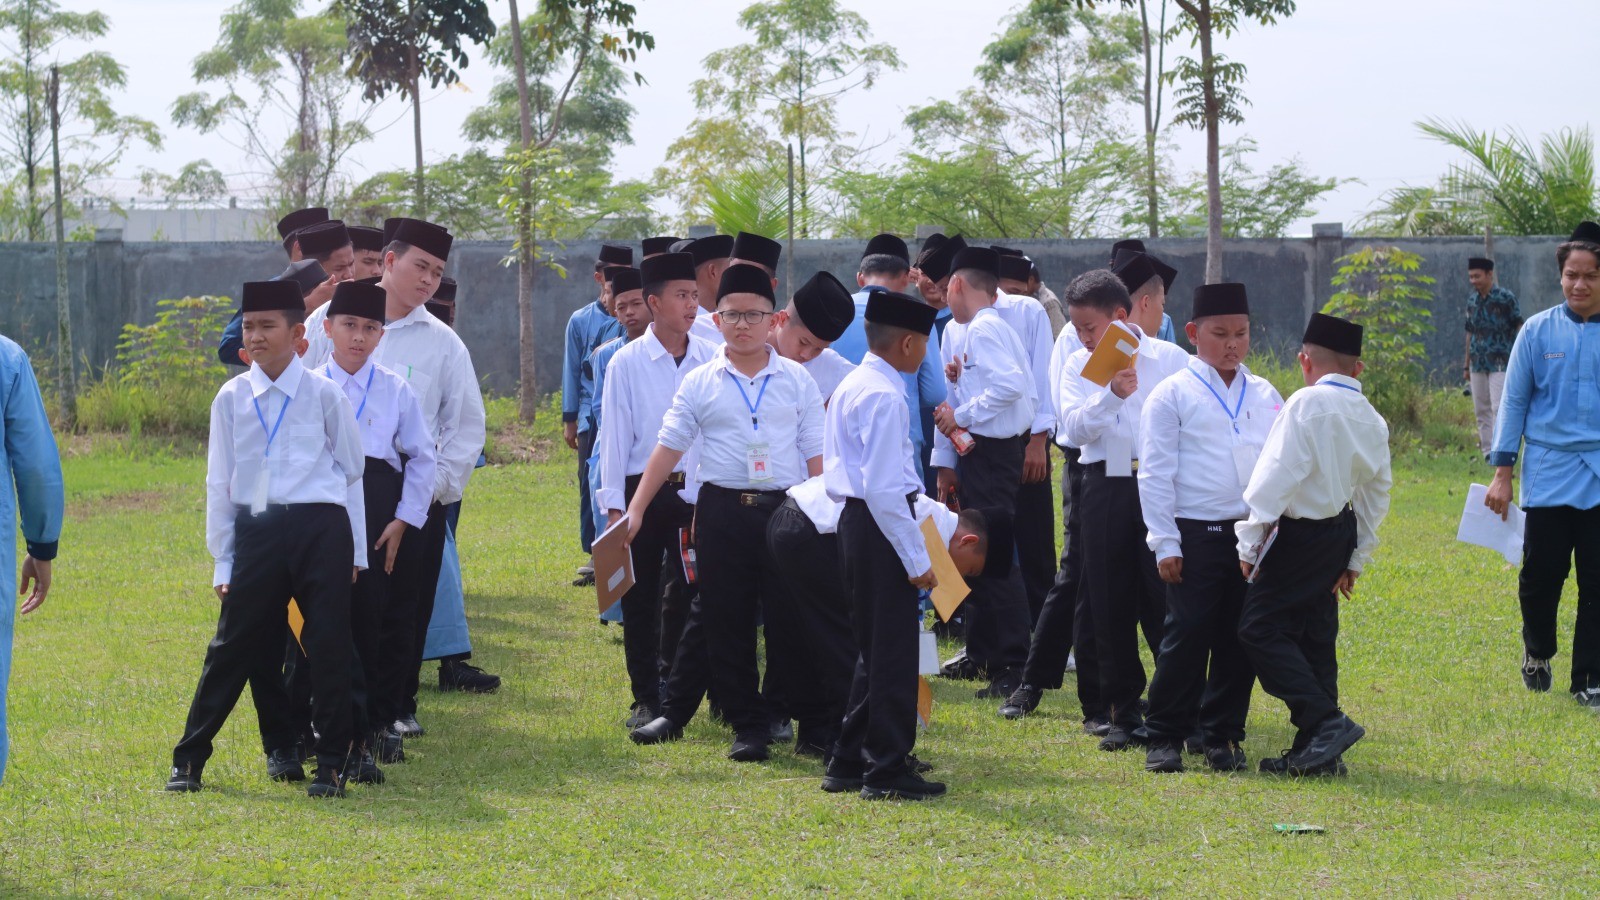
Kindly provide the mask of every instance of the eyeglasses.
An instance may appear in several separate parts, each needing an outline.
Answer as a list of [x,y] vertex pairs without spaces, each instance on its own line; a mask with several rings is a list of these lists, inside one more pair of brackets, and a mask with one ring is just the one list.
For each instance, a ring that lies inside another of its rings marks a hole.
[[752,310],[744,311],[720,309],[716,311],[723,321],[735,325],[746,322],[753,326],[760,325],[767,316],[774,315],[773,311]]

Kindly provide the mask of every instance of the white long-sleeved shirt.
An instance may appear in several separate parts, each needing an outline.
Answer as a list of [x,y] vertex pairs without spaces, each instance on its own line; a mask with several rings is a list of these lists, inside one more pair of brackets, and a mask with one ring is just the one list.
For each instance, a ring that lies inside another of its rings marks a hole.
[[[718,347],[691,333],[687,337],[685,357],[678,363],[656,336],[653,322],[644,334],[620,348],[607,367],[598,448],[601,470],[601,486],[595,498],[604,510],[626,510],[626,477],[641,474],[660,436],[664,417],[685,377],[715,356]],[[673,471],[693,472],[692,455],[680,461]],[[695,495],[693,491],[685,490],[686,500]]]
[[[1069,321],[1056,337],[1050,356],[1047,369],[1048,399],[1054,414],[1059,416],[1061,408],[1060,386],[1062,377],[1062,372],[1073,353],[1084,348],[1075,328]],[[1055,439],[1057,444],[1064,447],[1076,447],[1065,439],[1064,433],[1058,422],[1055,431]]]
[[[820,534],[836,534],[838,522],[844,503],[830,499],[824,481],[826,476],[816,476],[788,489],[788,493],[816,528]],[[924,494],[919,494],[915,501],[915,519],[919,526],[922,521],[931,517],[943,541],[948,544],[956,532],[960,517],[943,504]]]
[[1360,573],[1377,546],[1376,531],[1388,512],[1391,477],[1387,424],[1363,395],[1359,380],[1340,375],[1326,375],[1315,384],[1295,392],[1284,405],[1269,434],[1244,496],[1250,514],[1235,526],[1241,561],[1256,563],[1262,545],[1273,523],[1283,516],[1314,521],[1334,516],[1350,503],[1357,517],[1357,543],[1347,568]]
[[[959,377],[947,385],[956,423],[978,438],[1007,439],[1031,432],[1038,402],[1037,389],[1029,358],[1016,331],[990,306],[982,309],[966,324],[953,321],[947,326],[941,348],[945,363],[956,360],[962,368]],[[954,469],[958,454],[946,435],[935,432],[931,461],[936,466]]]
[[[486,422],[482,395],[470,354],[456,332],[432,315],[421,305],[405,316],[385,325],[384,335],[369,359],[403,377],[416,395],[435,446],[434,502],[447,505],[460,500],[486,442]],[[330,360],[333,347],[322,326],[329,304],[325,304],[306,319],[309,346],[305,359],[307,366],[319,367]]]
[[1091,354],[1087,348],[1079,349],[1068,358],[1061,371],[1058,389],[1061,404],[1057,416],[1057,442],[1081,448],[1081,462],[1086,465],[1107,460],[1107,445],[1112,441],[1124,444],[1133,455],[1139,451],[1140,417],[1142,408],[1151,391],[1164,380],[1186,368],[1190,355],[1175,345],[1140,333],[1131,327],[1140,339],[1135,364],[1139,388],[1125,399],[1117,397],[1108,386],[1103,387],[1085,379],[1080,374]]
[[1044,401],[1050,394],[1049,367],[1053,346],[1053,334],[1050,319],[1038,300],[1028,296],[1000,293],[994,306],[995,311],[1016,333],[1027,355],[1029,369],[1033,376],[1035,386],[1036,408],[1030,434],[1050,433],[1055,428],[1055,406]]
[[877,525],[894,548],[909,576],[917,577],[930,569],[931,563],[906,496],[921,492],[924,483],[917,469],[909,436],[909,414],[900,373],[870,351],[836,390],[826,412],[824,434],[824,482],[829,498],[840,503],[851,497],[865,501]]
[[816,384],[824,404],[828,403],[833,393],[846,375],[855,368],[855,364],[851,363],[847,358],[829,348],[824,348],[818,356],[803,364],[805,371],[811,375]]
[[[766,364],[753,378],[742,375],[727,357],[725,345],[705,364],[686,375],[663,419],[658,440],[662,447],[685,453],[700,441],[696,481],[739,490],[784,490],[808,478],[807,460],[822,455],[823,405],[815,383],[801,365],[783,357],[769,346]],[[751,448],[764,447],[765,477],[752,471]]]
[[1158,560],[1183,556],[1177,519],[1220,521],[1242,519],[1248,511],[1242,494],[1283,399],[1268,381],[1252,375],[1240,364],[1231,385],[1225,384],[1215,368],[1192,357],[1185,371],[1165,380],[1155,387],[1143,406],[1138,479],[1142,513],[1148,531],[1147,542]]
[[256,502],[260,478],[266,477],[266,503],[273,505],[327,503],[347,508],[354,544],[353,566],[367,567],[364,508],[357,490],[355,503],[351,503],[349,488],[360,483],[364,470],[364,452],[353,411],[342,391],[329,380],[308,372],[296,357],[274,381],[257,364],[224,384],[212,403],[207,469],[207,546],[214,560],[213,585],[231,584],[235,547],[235,519],[240,508]]
[[[354,409],[365,455],[385,462],[403,475],[402,490],[394,516],[419,529],[425,526],[435,483],[434,444],[415,394],[402,377],[386,368],[368,361],[354,374],[348,373],[332,359],[316,371],[339,386]],[[353,493],[361,490],[359,485],[352,485]]]

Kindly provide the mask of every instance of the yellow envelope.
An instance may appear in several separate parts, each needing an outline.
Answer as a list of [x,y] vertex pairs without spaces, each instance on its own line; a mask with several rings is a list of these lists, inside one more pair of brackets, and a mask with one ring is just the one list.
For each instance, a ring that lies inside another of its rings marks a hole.
[[297,601],[291,598],[288,607],[288,621],[291,631],[297,642],[301,644],[302,652],[305,652],[301,635],[305,619]]
[[919,524],[938,584],[931,592],[932,602],[941,620],[948,622],[956,609],[969,593],[970,589],[957,569],[949,553],[947,546],[930,516]]
[[920,723],[924,728],[928,727],[931,720],[931,710],[933,702],[931,687],[926,677],[919,676],[918,681],[917,713]]
[[1119,322],[1112,322],[1082,369],[1081,376],[1087,380],[1103,387],[1119,372],[1134,365],[1139,341],[1133,332]]

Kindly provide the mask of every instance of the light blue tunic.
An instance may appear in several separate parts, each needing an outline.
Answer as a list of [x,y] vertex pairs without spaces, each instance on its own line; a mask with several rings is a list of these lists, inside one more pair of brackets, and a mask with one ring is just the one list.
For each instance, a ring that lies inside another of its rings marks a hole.
[[588,431],[595,412],[591,407],[593,384],[583,365],[595,348],[621,333],[621,324],[606,311],[600,301],[596,299],[573,313],[566,326],[562,379],[562,409],[564,422],[576,422],[580,432]]
[[22,531],[30,555],[42,561],[55,559],[64,513],[64,493],[60,459],[40,392],[26,353],[12,340],[0,336],[0,409],[3,413],[3,439],[0,443],[4,471],[13,479],[15,490],[0,490],[0,521],[8,533],[0,541],[0,783],[4,780],[8,750],[6,697],[11,661],[17,599],[16,523],[20,512]]
[[1490,461],[1495,466],[1513,466],[1524,441],[1521,504],[1524,508],[1567,506],[1585,510],[1600,506],[1600,315],[1582,321],[1564,304],[1530,316],[1518,335],[1510,357]]

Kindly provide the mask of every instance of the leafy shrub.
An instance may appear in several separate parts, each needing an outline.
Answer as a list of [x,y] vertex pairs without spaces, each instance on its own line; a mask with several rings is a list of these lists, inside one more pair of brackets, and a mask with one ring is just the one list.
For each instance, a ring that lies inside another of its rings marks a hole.
[[1366,392],[1381,414],[1393,425],[1415,426],[1421,422],[1428,391],[1423,374],[1426,351],[1422,338],[1435,329],[1430,320],[1433,278],[1419,273],[1424,258],[1395,247],[1375,247],[1368,245],[1337,260],[1338,271],[1331,283],[1338,290],[1322,310],[1364,325],[1363,359],[1367,366],[1362,378]]
[[136,435],[149,431],[164,434],[204,435],[209,427],[209,406],[218,388],[230,374],[217,358],[216,347],[220,333],[236,307],[231,298],[204,296],[159,301],[157,319],[150,325],[127,324],[123,327],[115,364],[82,391],[77,403],[80,426],[89,430],[125,432]]

